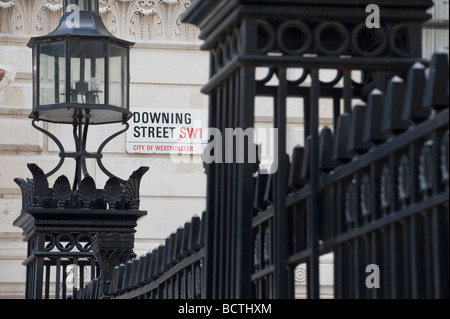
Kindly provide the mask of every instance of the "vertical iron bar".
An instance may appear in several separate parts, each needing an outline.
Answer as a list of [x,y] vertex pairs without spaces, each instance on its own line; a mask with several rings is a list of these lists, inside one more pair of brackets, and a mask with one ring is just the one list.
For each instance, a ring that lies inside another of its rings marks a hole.
[[78,285],[79,267],[80,269],[79,262],[79,261],[77,257],[74,257],[73,260],[73,266],[74,264],[73,273],[73,283],[72,298],[75,299],[77,298],[77,291],[79,287]]
[[[36,257],[35,271],[33,280],[34,284],[34,292],[33,290],[34,299],[42,299],[43,281],[43,274],[45,262],[44,261],[44,257]],[[44,250],[45,238],[45,234],[41,233],[40,232],[37,236],[37,251],[42,251]]]
[[[432,298],[443,298],[444,285],[448,285],[448,280],[445,280],[444,272],[448,272],[448,266],[446,269],[441,266],[445,264],[445,256],[446,252],[442,249],[446,246],[442,241],[440,210],[438,206],[434,206],[431,210],[431,248],[432,261],[433,287],[433,291]],[[435,131],[432,135],[433,144],[432,147],[432,195],[434,196],[439,194],[440,178],[440,155],[442,139],[440,135]]]
[[[433,272],[432,265],[432,248],[431,243],[432,235],[430,210],[422,214],[423,221],[424,235],[424,251],[423,249],[424,256],[425,268],[425,272],[419,274],[422,277],[426,277]],[[433,279],[424,278],[425,287],[425,298],[432,298],[432,287]]]
[[360,239],[357,237],[352,241],[353,245],[353,253],[354,281],[354,296],[352,296],[356,299],[360,299],[361,297],[361,293],[360,289],[361,281],[362,275],[361,277],[360,260],[359,252],[360,248]]
[[287,170],[285,158],[286,154],[286,109],[287,87],[287,69],[279,67],[278,70],[278,76],[279,82],[277,95],[275,99],[276,103],[274,109],[274,120],[275,128],[278,132],[277,146],[276,150],[277,154],[277,160],[278,168],[275,174],[274,192],[275,198],[274,206],[275,208],[274,218],[275,222],[275,262],[274,266],[275,272],[274,276],[275,284],[275,297],[279,299],[285,299],[287,296],[287,278],[286,259],[287,255],[286,246],[286,229],[287,225],[286,218],[286,200]]
[[337,126],[337,122],[341,112],[340,97],[335,97],[337,96],[333,97],[333,132],[336,132]]
[[[372,231],[370,235],[371,247],[372,263],[374,264],[378,264],[377,251],[377,233],[376,231]],[[372,291],[371,297],[372,299],[376,299],[378,295],[377,293],[379,289],[374,289],[370,290]]]
[[91,276],[91,280],[92,280],[96,277],[100,275],[101,274],[96,274],[96,262],[95,258],[91,258],[90,263],[91,261],[91,270],[90,274]]
[[44,297],[45,299],[49,299],[50,284],[51,276],[50,278],[51,274],[50,276],[51,265],[49,264],[46,265],[45,283],[45,290]]
[[225,298],[224,291],[225,293],[225,282],[227,278],[226,267],[226,262],[227,239],[228,235],[226,232],[226,218],[227,202],[226,204],[227,177],[226,168],[227,170],[226,157],[226,149],[225,145],[226,135],[225,131],[226,127],[226,81],[223,81],[220,86],[220,99],[219,103],[220,107],[218,114],[220,114],[218,121],[220,128],[222,140],[222,163],[220,166],[220,176],[221,186],[219,201],[220,205],[218,213],[219,218],[218,229],[219,227],[218,235],[219,233],[218,242],[218,250],[214,253],[218,255],[217,259],[219,275],[218,280],[219,280],[217,290],[218,294],[218,298]]
[[[232,279],[231,272],[233,258],[231,253],[232,251],[232,239],[231,234],[232,224],[232,216],[233,210],[231,204],[232,184],[233,180],[232,167],[234,162],[234,157],[232,162],[224,165],[225,169],[226,189],[224,202],[225,210],[225,236],[226,240],[225,261],[225,271],[226,275],[224,279],[224,296],[230,296],[230,283]],[[232,97],[233,85],[232,77],[231,77],[225,81],[224,104],[223,106],[224,114],[225,128],[233,128],[232,117],[233,109],[232,105],[233,101]],[[236,149],[233,145],[233,157],[237,156],[235,155]]]
[[311,251],[309,262],[308,278],[310,278],[308,289],[308,298],[314,299],[318,299],[320,295],[319,286],[319,260],[318,237],[318,223],[320,211],[320,200],[319,167],[319,137],[318,133],[319,113],[320,83],[319,85],[319,70],[315,68],[310,70],[311,81],[309,110],[310,112],[310,133],[311,139],[310,164],[311,209],[308,213],[309,219],[308,225],[309,229],[309,243]]
[[306,96],[304,96],[303,101],[304,110],[303,108],[304,118],[304,140],[303,145],[306,146],[306,140],[308,136],[309,136],[311,131],[310,124],[311,123],[310,118],[310,96],[308,95]]
[[221,236],[221,226],[220,228],[221,219],[222,201],[221,203],[223,180],[222,168],[223,166],[223,136],[224,132],[221,123],[221,107],[222,109],[221,97],[223,93],[221,86],[218,86],[216,90],[216,122],[216,127],[222,135],[220,137],[222,143],[220,153],[220,162],[215,166],[216,170],[215,201],[216,204],[214,208],[214,229],[213,233],[214,239],[214,250],[213,258],[214,262],[213,269],[213,298],[219,298],[220,294],[220,287],[222,274],[220,272],[221,268],[220,264]]
[[397,272],[399,260],[398,255],[400,253],[397,248],[398,245],[396,236],[397,236],[399,229],[396,224],[392,224],[389,228],[389,232],[390,238],[389,237],[390,256],[388,260],[390,261],[389,274],[390,272],[390,298],[397,299],[398,297],[397,277],[401,277],[401,274]]
[[[233,213],[237,210],[238,204],[237,182],[238,180],[238,165],[236,162],[236,157],[234,157],[232,173],[232,181],[231,185],[232,189],[232,195],[231,218],[231,255],[233,259],[236,258],[236,252],[235,248],[238,244],[237,237],[238,230],[237,229],[237,217],[235,213]],[[232,123],[238,123],[239,118],[240,100],[240,90],[241,86],[240,79],[240,73],[241,72],[237,71],[234,77],[235,85],[234,89],[235,93],[232,118]],[[231,267],[231,272],[230,276],[232,280],[230,283],[230,295],[234,295],[232,290],[233,284],[236,280],[237,272],[236,267]]]
[[[206,166],[207,180],[207,198],[205,220],[201,222],[205,224],[205,248],[204,269],[204,280],[202,280],[202,290],[205,295],[201,297],[210,299],[214,297],[213,293],[215,277],[214,263],[215,237],[215,216],[216,208],[218,204],[216,199],[218,182],[217,177],[217,164],[213,162]],[[210,128],[216,128],[217,126],[216,122],[217,104],[216,91],[213,91],[209,97],[209,118],[208,120]],[[211,67],[213,64],[213,58],[211,55]],[[210,141],[210,136],[208,138]]]
[[349,113],[351,113],[352,107],[352,89],[351,74],[351,70],[349,69],[343,69],[344,86],[343,88],[344,108],[344,112]]
[[62,268],[63,269],[62,274],[62,299],[66,299],[66,294],[67,288],[66,284],[67,278],[67,266],[65,263]]
[[[252,268],[252,246],[251,223],[252,219],[253,197],[253,173],[254,163],[248,163],[248,157],[244,164],[237,164],[237,208],[235,212],[236,216],[237,231],[236,242],[241,244],[236,246],[236,278],[235,280],[236,294],[229,297],[242,298],[249,298],[251,295],[251,280],[250,280]],[[248,127],[253,127],[254,119],[254,100],[256,88],[254,80],[255,78],[255,67],[243,67],[241,72],[240,102],[238,127],[240,127],[245,131]],[[248,150],[248,147],[243,150]]]
[[341,265],[342,245],[337,245],[337,246],[334,251],[334,268],[333,272],[334,286],[334,298],[337,299],[341,299],[343,298],[342,293],[342,280]]
[[61,268],[61,259],[62,258],[58,257],[56,259],[56,263],[55,282],[55,299],[59,299],[60,287]]

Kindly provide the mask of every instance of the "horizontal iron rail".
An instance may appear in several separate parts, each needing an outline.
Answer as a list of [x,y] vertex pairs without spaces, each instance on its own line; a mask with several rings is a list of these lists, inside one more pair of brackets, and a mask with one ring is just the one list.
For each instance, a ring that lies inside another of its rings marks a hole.
[[443,204],[449,201],[449,194],[447,191],[423,200],[396,212],[393,212],[367,224],[351,230],[324,241],[322,247],[326,250],[329,248],[351,240],[357,237],[360,237],[377,230],[385,228],[392,224],[396,223],[409,217],[422,212],[429,211],[433,208]]
[[296,66],[311,67],[327,69],[340,69],[344,68],[370,70],[380,70],[403,71],[413,65],[414,63],[419,62],[426,66],[430,65],[428,61],[424,59],[412,58],[394,58],[396,59],[386,58],[358,57],[345,58],[339,57],[311,56],[312,57],[303,56],[284,56],[247,54],[239,57],[238,63],[257,66],[261,65],[268,66],[277,66],[292,67]]
[[253,281],[268,275],[273,273],[274,271],[274,265],[271,265],[267,267],[262,269],[251,275],[251,280]]
[[304,250],[303,250],[292,255],[287,257],[287,264],[290,266],[295,266],[301,263],[306,262],[308,261],[306,260],[310,257],[312,249],[308,248]]
[[378,146],[350,162],[350,163],[339,166],[330,174],[323,177],[323,186],[326,187],[341,180],[350,175],[382,159],[387,157],[391,154],[406,147],[412,143],[425,137],[437,130],[444,128],[449,122],[449,109],[445,109],[435,114],[427,120],[392,138],[389,142]]
[[261,224],[270,219],[274,216],[274,208],[271,204],[271,206],[267,207],[267,209],[261,212],[257,215],[253,217],[252,222],[252,228],[254,228]]
[[32,255],[25,259],[22,263],[25,267],[28,263],[32,262],[37,258],[58,258],[62,259],[67,258],[95,258],[93,252],[68,252],[63,254],[60,252],[34,252]]

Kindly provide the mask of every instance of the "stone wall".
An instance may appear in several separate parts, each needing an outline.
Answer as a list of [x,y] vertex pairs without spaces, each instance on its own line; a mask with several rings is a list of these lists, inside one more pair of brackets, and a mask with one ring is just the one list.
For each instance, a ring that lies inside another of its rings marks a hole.
[[[36,163],[48,173],[59,161],[57,146],[44,135],[32,128],[29,116],[32,105],[31,62],[31,50],[26,46],[31,36],[45,35],[57,27],[62,11],[62,0],[0,0],[0,68],[6,71],[0,87],[0,298],[24,298],[25,267],[20,264],[26,257],[26,244],[22,240],[21,229],[11,226],[21,210],[21,196],[19,187],[12,181],[16,177],[32,177],[25,164]],[[100,12],[106,26],[115,36],[136,42],[130,57],[131,73],[130,102],[131,108],[208,108],[208,99],[200,93],[201,87],[208,81],[209,69],[209,53],[199,51],[198,31],[195,27],[180,23],[180,15],[193,0],[100,0]],[[200,215],[205,208],[206,178],[200,156],[192,155],[186,163],[175,164],[168,155],[146,155],[130,154],[126,152],[126,138],[123,134],[104,149],[104,163],[108,170],[125,179],[140,166],[149,166],[150,170],[144,177],[141,184],[141,209],[149,211],[147,216],[138,222],[135,250],[138,256],[144,254],[160,244],[175,229],[196,214]],[[448,0],[438,0],[433,11],[437,19],[424,29],[424,54],[427,58],[436,48],[448,49]],[[288,104],[288,146],[289,153],[295,145],[303,143],[303,116],[299,99],[289,99]],[[261,98],[257,102],[255,113],[256,127],[263,128],[273,127],[273,100]],[[121,125],[108,125],[101,127],[91,127],[88,137],[88,151],[95,151],[103,140],[118,129]],[[73,150],[72,126],[38,123],[60,138],[67,151]],[[332,255],[327,255],[321,264],[323,297],[332,297]],[[88,161],[88,169],[99,187],[103,186],[107,179],[93,161]],[[331,105],[325,100],[320,106],[321,126],[332,124]],[[65,174],[70,178],[74,173],[75,163],[68,159],[58,173],[48,179],[51,186],[58,175]],[[305,279],[300,265],[295,278],[297,284],[296,297],[305,297]],[[331,72],[320,75],[322,80],[332,79],[335,73]],[[260,68],[257,73],[259,77],[264,78],[266,70]],[[290,70],[289,76],[295,77],[296,70]]]

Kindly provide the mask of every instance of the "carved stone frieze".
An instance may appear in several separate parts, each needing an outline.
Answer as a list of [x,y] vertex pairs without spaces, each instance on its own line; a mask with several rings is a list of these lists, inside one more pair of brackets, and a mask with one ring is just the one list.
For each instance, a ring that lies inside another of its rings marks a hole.
[[[118,37],[133,41],[167,41],[194,42],[198,41],[198,29],[194,26],[182,23],[180,19],[181,14],[190,6],[193,0],[99,0],[100,14],[104,23],[111,33]],[[20,34],[33,36],[47,34],[54,30],[58,25],[63,12],[62,0],[0,0],[0,34]]]

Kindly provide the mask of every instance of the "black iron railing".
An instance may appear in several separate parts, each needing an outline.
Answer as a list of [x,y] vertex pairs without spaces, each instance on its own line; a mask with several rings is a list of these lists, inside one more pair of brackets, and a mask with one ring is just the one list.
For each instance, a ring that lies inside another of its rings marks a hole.
[[[130,241],[123,240],[128,263],[107,257],[123,243],[113,234],[96,234],[92,244],[103,273],[76,293],[79,298],[294,298],[294,268],[306,263],[307,298],[320,297],[319,257],[330,252],[334,255],[334,297],[339,298],[448,298],[448,224],[448,178],[449,82],[447,54],[436,53],[431,62],[421,59],[421,24],[430,17],[425,11],[433,4],[430,0],[400,1],[382,1],[381,28],[370,29],[365,24],[367,0],[350,5],[347,0],[322,1],[296,0],[197,0],[185,14],[184,21],[201,27],[202,49],[210,51],[210,80],[202,90],[210,97],[209,126],[222,133],[220,148],[207,155],[215,160],[205,165],[208,180],[206,210],[201,220],[197,217],[168,237],[165,244],[137,259],[130,258]],[[256,126],[255,111],[260,97],[268,99],[272,105],[273,128],[277,130],[276,172],[267,175],[247,151],[257,147],[252,139],[234,137],[232,143],[226,142],[226,129],[252,129]],[[304,115],[304,138],[291,154],[287,154],[287,100],[294,97]],[[324,100],[330,101],[333,117],[331,126],[319,130],[319,107]],[[322,80],[321,73],[324,69],[337,74],[331,81]],[[242,151],[246,154],[243,161],[237,161]],[[256,76],[262,71],[267,73],[263,79]]]
[[[285,285],[293,295],[293,273],[296,265],[307,263],[307,275],[311,273],[310,259],[330,252],[334,253],[334,280],[335,298],[442,298],[448,296],[448,168],[448,141],[449,127],[448,98],[444,90],[434,87],[448,82],[448,56],[443,53],[436,53],[431,63],[428,80],[422,63],[411,66],[406,82],[398,77],[391,78],[385,93],[377,89],[370,94],[367,103],[360,102],[348,113],[341,114],[338,120],[336,132],[327,127],[321,130],[319,147],[320,193],[320,213],[317,217],[319,228],[316,242],[311,242],[308,220],[312,199],[308,173],[310,145],[294,148],[287,186],[290,193],[286,196],[287,220],[285,242],[288,248],[286,263],[290,268]],[[272,179],[260,174],[256,181],[255,214],[253,218],[254,270],[252,277],[255,298],[273,298],[275,253],[273,249],[275,213],[271,191]],[[380,289],[369,289],[366,285],[368,265],[376,265],[380,270]],[[312,244],[318,245],[318,251],[312,251]],[[307,285],[315,284],[308,280]]]
[[105,298],[128,299],[198,299],[205,298],[204,287],[204,259],[205,255],[204,244],[204,230],[199,216],[195,216],[166,239],[165,244],[158,247],[139,258],[118,265],[114,268],[110,282],[104,290],[100,290],[101,278],[96,278],[78,291],[78,298],[90,299]]

